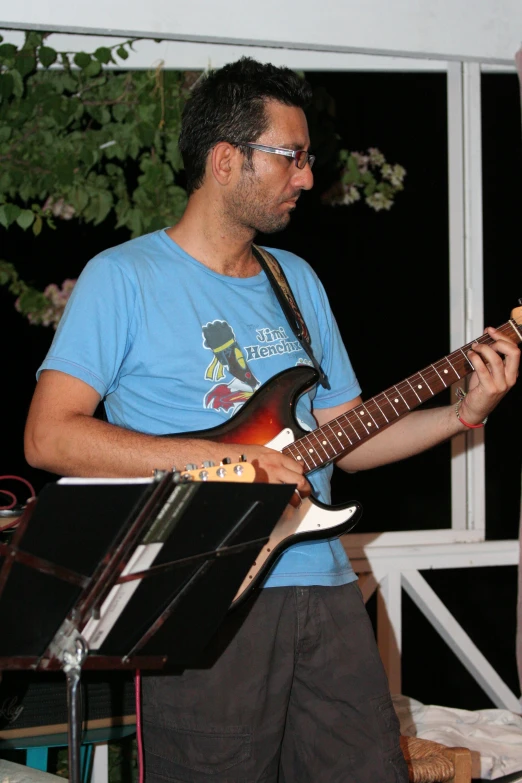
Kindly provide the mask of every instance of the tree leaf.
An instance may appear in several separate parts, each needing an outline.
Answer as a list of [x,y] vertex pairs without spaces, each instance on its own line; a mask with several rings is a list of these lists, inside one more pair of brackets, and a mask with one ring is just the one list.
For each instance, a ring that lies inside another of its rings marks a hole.
[[90,64],[91,60],[91,56],[84,52],[79,52],[75,54],[73,59],[74,63],[78,67],[83,70]]
[[24,77],[31,73],[36,67],[36,60],[33,55],[22,50],[16,57],[15,64],[15,69],[19,72],[22,77]]
[[50,47],[42,46],[38,51],[39,60],[42,65],[46,68],[50,67],[57,59],[57,53],[54,49]]
[[16,97],[22,97],[24,92],[24,85],[22,77],[18,70],[14,69],[14,70],[10,71],[10,75],[12,76],[14,84],[13,88],[13,92]]
[[4,74],[0,74],[0,100],[5,100],[9,98],[13,92],[14,88],[14,82],[13,77],[10,72]]
[[21,210],[18,206],[11,203],[7,203],[0,207],[0,224],[7,228],[16,220],[21,211]]
[[12,60],[16,55],[17,51],[17,47],[15,45],[8,43],[0,45],[0,59],[5,59]]
[[24,209],[20,213],[16,219],[16,223],[24,230],[30,227],[33,223],[35,219],[35,216],[32,210]]
[[32,230],[34,235],[34,236],[38,236],[41,232],[43,223],[42,218],[38,215],[37,215],[33,224]]
[[107,64],[112,60],[112,54],[110,49],[106,47],[100,47],[94,52],[94,56],[100,63]]
[[124,60],[128,59],[129,55],[126,49],[122,46],[119,46],[116,52],[119,57]]
[[89,77],[94,77],[98,76],[101,71],[101,63],[97,60],[92,59],[89,63],[84,69],[84,74]]

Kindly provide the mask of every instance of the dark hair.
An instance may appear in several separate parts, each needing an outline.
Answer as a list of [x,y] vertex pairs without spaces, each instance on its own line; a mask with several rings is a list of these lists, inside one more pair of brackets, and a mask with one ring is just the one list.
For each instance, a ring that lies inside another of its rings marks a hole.
[[[183,159],[187,178],[186,187],[189,195],[201,186],[204,178],[207,156],[212,147],[221,141],[228,141],[236,144],[256,141],[269,125],[265,110],[265,102],[271,100],[287,105],[305,109],[311,98],[311,87],[291,69],[258,62],[251,58],[243,57],[237,61],[205,75],[195,86],[192,93],[183,110],[179,146]],[[251,160],[252,150],[245,148],[245,156]]]

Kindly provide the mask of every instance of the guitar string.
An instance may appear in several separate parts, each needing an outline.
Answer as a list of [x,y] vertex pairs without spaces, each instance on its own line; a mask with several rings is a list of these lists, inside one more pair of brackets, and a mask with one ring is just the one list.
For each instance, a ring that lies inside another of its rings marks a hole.
[[[436,368],[448,363],[459,380],[474,369],[465,352],[475,343],[487,344],[491,345],[494,341],[487,333],[483,335],[409,377],[332,421],[298,439],[282,450],[295,458],[293,447],[298,448],[302,445],[306,454],[298,454],[298,460],[303,461],[309,471],[313,469],[325,463],[312,445],[312,438],[319,443],[329,462],[352,446],[353,442],[344,430],[343,423],[349,423],[360,441],[389,423],[377,400],[389,405],[398,419],[402,415],[389,400],[388,393],[394,390],[398,393],[409,411],[448,386]],[[332,444],[325,431],[327,427],[333,432],[335,426],[341,430],[348,443],[342,441],[338,431],[335,436],[342,446],[340,451]],[[411,382],[418,379],[423,382],[418,389],[427,388],[429,394],[424,400],[415,390]],[[377,430],[371,431],[360,416],[366,412],[373,421]],[[408,385],[419,401],[413,400],[413,406],[409,405],[401,390],[408,394]],[[369,409],[373,405],[386,421],[380,426]],[[513,327],[509,322],[498,328],[498,332],[505,333],[509,330],[513,331]],[[433,391],[428,381],[437,381],[437,377],[442,383],[442,387]],[[364,428],[362,436],[358,432],[354,422],[361,424]],[[325,446],[330,446],[332,453],[328,452]],[[320,461],[318,465],[314,455],[318,457]],[[321,441],[321,437],[327,438],[325,442]],[[308,459],[314,464],[309,466]],[[471,369],[466,369],[467,363]],[[463,374],[458,373],[459,368]]]

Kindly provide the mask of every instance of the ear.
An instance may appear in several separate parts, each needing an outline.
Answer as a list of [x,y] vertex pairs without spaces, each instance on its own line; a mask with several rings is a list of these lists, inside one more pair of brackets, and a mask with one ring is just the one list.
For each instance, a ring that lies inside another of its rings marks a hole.
[[220,142],[212,148],[210,155],[210,165],[212,174],[214,178],[219,184],[224,185],[228,184],[233,176],[234,170],[238,163],[238,156],[241,154],[237,148],[227,142]]

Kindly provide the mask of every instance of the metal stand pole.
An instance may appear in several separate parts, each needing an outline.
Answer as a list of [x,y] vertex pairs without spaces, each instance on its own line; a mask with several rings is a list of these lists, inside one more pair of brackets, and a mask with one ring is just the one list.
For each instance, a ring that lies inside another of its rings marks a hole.
[[76,637],[75,642],[75,649],[74,653],[67,650],[63,653],[64,666],[67,682],[68,724],[68,745],[69,779],[70,783],[81,783],[81,772],[80,755],[82,724],[80,682],[81,668],[87,654],[87,647],[82,637]]

